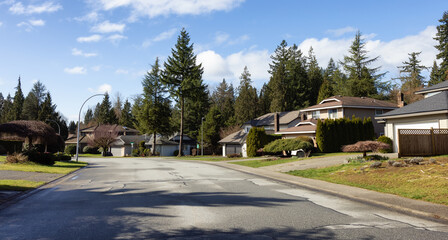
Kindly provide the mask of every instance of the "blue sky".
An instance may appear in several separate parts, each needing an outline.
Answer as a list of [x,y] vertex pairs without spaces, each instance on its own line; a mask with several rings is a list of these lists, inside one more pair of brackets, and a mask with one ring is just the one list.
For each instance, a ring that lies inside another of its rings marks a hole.
[[[431,66],[436,54],[434,37],[438,23],[448,5],[445,1],[349,1],[261,0],[106,0],[32,0],[28,1],[10,0],[0,0],[0,91],[5,97],[9,93],[14,94],[18,76],[22,78],[22,88],[26,95],[35,81],[40,80],[50,91],[59,111],[70,120],[76,120],[81,103],[94,93],[108,91],[113,99],[118,92],[122,97],[131,99],[142,92],[141,80],[157,56],[163,61],[169,56],[180,30],[184,27],[190,34],[199,62],[203,62],[204,70],[203,79],[212,89],[224,78],[237,86],[244,66],[248,67],[257,88],[269,79],[268,71],[271,53],[284,38],[291,46],[295,42],[305,54],[312,45],[321,67],[326,67],[329,59],[342,60],[358,28],[364,34],[370,56],[380,56],[377,66],[381,65],[383,71],[388,71],[385,81],[398,76],[397,66],[407,59],[407,53],[422,51],[421,60],[424,65]],[[101,98],[89,100],[87,106],[94,106]]]

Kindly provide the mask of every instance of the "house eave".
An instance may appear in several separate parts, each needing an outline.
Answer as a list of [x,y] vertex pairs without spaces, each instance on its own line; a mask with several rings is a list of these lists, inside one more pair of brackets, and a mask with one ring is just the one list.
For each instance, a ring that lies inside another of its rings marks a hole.
[[379,116],[374,118],[378,120],[384,119],[383,120],[391,119],[404,118],[423,116],[432,115],[443,114],[447,114],[448,112],[448,110],[442,110],[438,111],[431,111],[414,113],[402,114],[393,115],[389,116]]
[[287,135],[298,134],[311,133],[315,133],[315,131],[301,131],[297,132],[276,132],[275,134]]
[[300,112],[306,112],[320,110],[332,109],[339,108],[351,108],[368,109],[382,109],[393,110],[399,108],[397,107],[390,107],[372,106],[368,106],[344,105],[334,105],[336,106],[321,107],[309,109],[307,109]]

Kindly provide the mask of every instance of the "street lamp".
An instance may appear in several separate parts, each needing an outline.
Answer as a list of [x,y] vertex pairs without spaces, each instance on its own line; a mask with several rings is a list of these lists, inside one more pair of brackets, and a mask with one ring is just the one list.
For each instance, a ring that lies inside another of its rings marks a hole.
[[202,135],[201,142],[201,156],[203,156],[203,144],[204,132],[203,123],[204,117],[202,117],[201,120]]
[[49,119],[44,120],[46,121],[50,121],[56,123],[56,124],[58,127],[58,134],[61,135],[61,131],[59,123],[57,121]]
[[95,94],[86,99],[82,105],[79,111],[77,127],[78,127],[77,132],[77,137],[76,154],[76,162],[78,162],[79,148],[79,143],[80,127],[80,117],[82,109],[82,108],[87,101],[92,98],[96,96],[105,96],[105,94]]

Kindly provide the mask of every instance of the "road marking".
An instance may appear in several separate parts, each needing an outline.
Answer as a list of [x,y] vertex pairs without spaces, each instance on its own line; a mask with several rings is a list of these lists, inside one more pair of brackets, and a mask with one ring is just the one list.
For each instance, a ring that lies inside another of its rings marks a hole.
[[79,177],[77,175],[73,177],[72,176],[71,180],[75,180]]

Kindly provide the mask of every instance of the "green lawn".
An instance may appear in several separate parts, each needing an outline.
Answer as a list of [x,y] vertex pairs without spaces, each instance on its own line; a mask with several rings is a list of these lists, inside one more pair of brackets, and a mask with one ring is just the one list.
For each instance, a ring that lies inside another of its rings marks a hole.
[[448,177],[448,167],[445,166],[448,164],[448,157],[436,157],[439,164],[417,165],[413,165],[406,167],[390,167],[385,160],[381,168],[371,169],[368,167],[371,162],[365,163],[353,163],[324,168],[316,169],[299,170],[288,172],[288,174],[303,177],[317,179],[335,183],[353,186],[381,192],[394,194],[410,198],[448,205]]
[[0,190],[7,191],[25,191],[27,190],[36,188],[46,183],[44,182],[38,182],[23,180],[0,180]]
[[6,160],[6,156],[0,156],[0,162],[5,162]]
[[72,161],[68,162],[64,162],[56,161],[56,163],[52,166],[38,165],[40,164],[32,163],[32,162],[24,164],[0,164],[0,170],[22,171],[31,172],[53,173],[62,174],[67,174],[87,165],[87,163],[83,162],[74,162]]
[[179,158],[178,158],[174,156],[170,158],[176,158],[180,160],[189,160],[206,161],[228,161],[232,160],[245,159],[241,157],[239,158],[231,158],[220,156],[183,156]]

